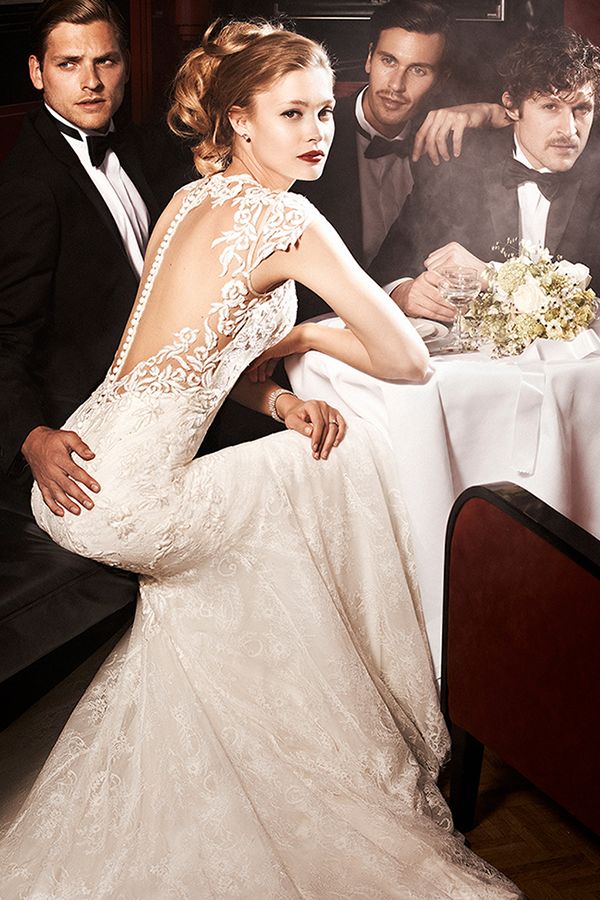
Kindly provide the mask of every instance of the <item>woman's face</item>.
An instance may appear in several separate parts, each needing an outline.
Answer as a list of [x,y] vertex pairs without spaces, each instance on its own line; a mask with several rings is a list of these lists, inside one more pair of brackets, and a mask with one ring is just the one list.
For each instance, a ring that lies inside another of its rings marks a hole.
[[232,121],[237,121],[237,131],[250,137],[250,142],[238,141],[239,155],[255,177],[263,184],[276,189],[287,189],[294,180],[314,180],[321,176],[334,133],[333,110],[334,103],[332,77],[324,67],[292,70],[266,90],[255,95],[251,110],[246,113],[240,110],[238,116],[232,115]]

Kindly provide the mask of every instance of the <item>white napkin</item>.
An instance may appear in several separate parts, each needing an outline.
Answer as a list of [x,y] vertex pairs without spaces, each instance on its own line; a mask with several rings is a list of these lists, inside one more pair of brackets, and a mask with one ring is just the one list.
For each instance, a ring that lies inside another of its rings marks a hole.
[[558,341],[539,338],[532,342],[520,356],[519,361],[531,361],[535,360],[546,361],[579,360],[595,353],[600,353],[600,336],[591,328],[581,332],[572,341]]
[[600,354],[600,338],[594,330],[588,329],[578,334],[572,341],[555,341],[547,339],[537,339],[512,363],[520,368],[521,380],[515,415],[515,422],[511,462],[518,473],[525,475],[534,474],[538,448],[542,405],[544,396],[545,380],[544,363],[551,362],[581,360],[591,355]]

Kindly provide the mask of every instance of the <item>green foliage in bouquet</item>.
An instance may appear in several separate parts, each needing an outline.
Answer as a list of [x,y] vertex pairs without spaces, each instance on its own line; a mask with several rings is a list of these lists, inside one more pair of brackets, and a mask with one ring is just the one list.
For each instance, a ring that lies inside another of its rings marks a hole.
[[554,259],[547,249],[521,241],[518,255],[508,256],[504,263],[491,262],[487,269],[488,288],[472,301],[462,320],[462,325],[466,346],[470,348],[491,348],[492,357],[519,355],[535,338],[547,338],[557,340],[570,340],[592,323],[598,313],[598,301],[595,294],[588,286],[590,279],[589,269],[583,265]]

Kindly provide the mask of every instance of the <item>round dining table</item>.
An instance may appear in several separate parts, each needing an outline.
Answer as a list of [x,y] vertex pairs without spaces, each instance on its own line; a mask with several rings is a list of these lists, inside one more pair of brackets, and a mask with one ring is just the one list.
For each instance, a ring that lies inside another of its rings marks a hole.
[[[494,359],[484,352],[451,353],[447,351],[448,339],[438,339],[430,343],[430,369],[423,383],[391,382],[372,377],[315,350],[286,359],[286,367],[293,389],[300,397],[322,399],[337,407],[351,424],[354,416],[371,422],[392,446],[400,486],[407,507],[426,624],[436,671],[440,671],[445,530],[449,513],[457,496],[469,486],[507,481],[520,485],[600,539],[600,329],[597,325],[568,342],[537,340],[519,357]],[[320,327],[344,327],[339,318],[322,319]]]

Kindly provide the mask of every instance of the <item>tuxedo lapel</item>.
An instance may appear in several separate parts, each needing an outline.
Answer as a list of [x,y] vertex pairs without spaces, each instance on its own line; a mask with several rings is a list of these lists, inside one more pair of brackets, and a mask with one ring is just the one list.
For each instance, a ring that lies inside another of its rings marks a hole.
[[567,178],[564,185],[561,186],[557,195],[551,203],[546,228],[545,245],[552,255],[556,253],[568,224],[582,184],[582,179]]
[[129,262],[117,225],[106,203],[81,164],[78,158],[51,120],[48,114],[40,112],[34,122],[34,126],[51,153],[69,169],[69,174],[94,207],[98,215],[118,245],[125,258]]
[[519,230],[519,210],[517,192],[516,188],[506,188],[503,182],[503,172],[508,160],[506,159],[486,168],[484,172],[485,188],[487,202],[492,225],[493,236],[491,242],[492,247],[497,244],[503,247],[510,241],[518,241],[520,237]]
[[126,256],[121,236],[115,221],[108,207],[97,189],[75,156],[75,164],[71,167],[70,172],[73,179],[93,205],[102,221],[118,244],[125,256]]
[[336,133],[327,165],[332,177],[323,180],[322,191],[322,209],[335,226],[353,254],[361,262],[363,258],[362,241],[363,227],[356,132],[356,123],[354,111],[356,95],[339,101],[336,107]]

